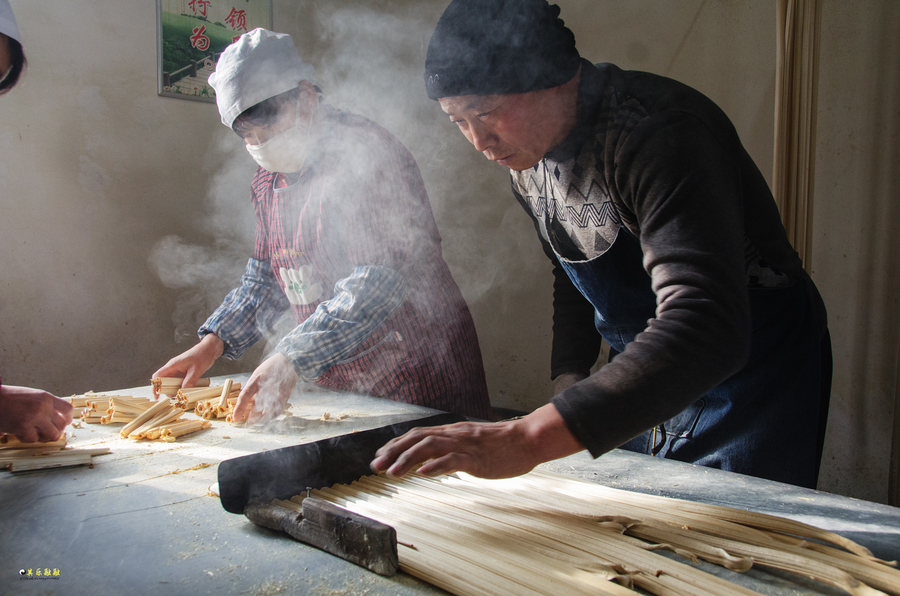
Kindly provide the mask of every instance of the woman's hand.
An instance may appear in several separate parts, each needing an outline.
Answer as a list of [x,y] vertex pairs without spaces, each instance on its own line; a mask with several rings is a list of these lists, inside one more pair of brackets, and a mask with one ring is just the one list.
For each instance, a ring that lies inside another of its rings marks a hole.
[[284,409],[299,378],[288,358],[280,353],[276,353],[259,365],[253,373],[247,383],[243,386],[234,409],[233,421],[238,422],[246,418],[248,424],[265,423],[279,415]]
[[186,388],[193,387],[198,379],[214,364],[216,359],[221,356],[224,351],[224,343],[215,333],[209,333],[203,337],[198,344],[179,355],[171,359],[162,367],[154,373],[152,377],[183,377],[182,387]]

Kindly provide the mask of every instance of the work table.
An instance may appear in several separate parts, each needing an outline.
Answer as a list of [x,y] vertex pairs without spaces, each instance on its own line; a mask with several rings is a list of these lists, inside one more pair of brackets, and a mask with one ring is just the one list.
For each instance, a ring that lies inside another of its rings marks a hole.
[[[118,437],[122,424],[88,425],[69,430],[71,447],[110,447],[112,454],[94,457],[94,468],[78,467],[15,474],[0,472],[1,530],[3,538],[0,548],[0,591],[4,594],[118,595],[123,594],[230,594],[395,595],[445,594],[440,590],[402,573],[387,579],[224,511],[210,489],[217,481],[217,464],[226,459],[429,416],[434,410],[386,400],[300,388],[291,398],[293,416],[280,417],[263,430],[214,421],[212,428],[179,438],[175,443],[136,441]],[[871,549],[877,557],[900,560],[900,509],[733,474],[616,450],[594,461],[586,452],[543,465],[544,469],[624,489],[760,511],[788,517],[845,535]],[[753,569],[741,575],[703,563],[702,568],[766,594],[843,593],[790,575]],[[59,570],[51,579],[21,579],[19,569]],[[150,396],[150,387],[105,392]],[[245,383],[248,376],[230,376]]]

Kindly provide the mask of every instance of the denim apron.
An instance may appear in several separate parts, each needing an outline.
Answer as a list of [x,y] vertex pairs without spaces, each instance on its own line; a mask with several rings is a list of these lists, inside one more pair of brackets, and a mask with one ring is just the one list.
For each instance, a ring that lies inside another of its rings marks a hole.
[[[781,288],[748,287],[753,332],[749,359],[741,370],[690,405],[678,415],[622,445],[624,449],[808,487],[815,488],[819,460],[818,433],[822,378],[821,339],[805,279]],[[625,227],[621,227],[613,243],[602,255],[586,261],[571,261],[554,252],[573,283],[595,308],[595,328],[616,352],[622,352],[656,315],[656,297],[651,288],[651,281],[642,264],[642,251],[638,241]]]

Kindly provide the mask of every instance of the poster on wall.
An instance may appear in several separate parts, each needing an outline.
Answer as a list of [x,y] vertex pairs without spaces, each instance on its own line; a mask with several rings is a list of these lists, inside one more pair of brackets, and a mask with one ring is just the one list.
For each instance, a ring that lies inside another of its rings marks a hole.
[[242,34],[257,27],[272,28],[272,0],[157,0],[158,26],[158,95],[215,103],[215,93],[208,83],[208,77],[214,71],[216,63],[223,50]]

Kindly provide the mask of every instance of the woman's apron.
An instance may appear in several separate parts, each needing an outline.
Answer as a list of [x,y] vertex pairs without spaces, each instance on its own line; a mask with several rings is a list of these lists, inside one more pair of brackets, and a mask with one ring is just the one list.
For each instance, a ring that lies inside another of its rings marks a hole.
[[[690,405],[678,415],[621,446],[629,450],[813,488],[816,483],[819,459],[818,436],[822,375],[821,340],[806,285],[803,279],[783,288],[748,287],[753,333],[749,359],[741,370]],[[656,297],[651,288],[651,281],[642,264],[642,251],[638,240],[622,226],[611,247],[602,255],[586,261],[570,261],[557,254],[557,258],[574,284],[595,308],[595,325],[600,334],[616,352],[622,352],[656,315]]]
[[[342,247],[329,245],[333,240],[321,225],[327,208],[322,202],[321,186],[312,182],[288,184],[280,177],[274,180],[267,224],[271,252],[270,261],[277,280],[289,301],[298,324],[302,323],[313,314],[321,302],[332,298],[336,283],[351,272],[342,255]],[[386,321],[357,347],[352,354],[335,363],[316,380],[317,384],[341,390],[372,394],[381,397],[394,397],[398,391],[397,371],[409,357],[401,333]]]
[[[437,260],[409,284],[408,296],[404,303],[348,355],[335,363],[317,378],[316,384],[332,389],[371,395],[489,420],[491,412],[481,355],[470,314],[446,264]],[[369,237],[346,227],[336,228],[324,185],[315,180],[289,185],[273,180],[264,223],[270,253],[268,257],[278,282],[288,299],[298,323],[306,321],[322,302],[332,298],[336,283],[352,272],[349,255]],[[421,308],[423,287],[429,309]]]

